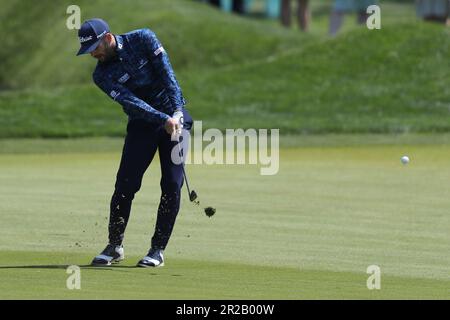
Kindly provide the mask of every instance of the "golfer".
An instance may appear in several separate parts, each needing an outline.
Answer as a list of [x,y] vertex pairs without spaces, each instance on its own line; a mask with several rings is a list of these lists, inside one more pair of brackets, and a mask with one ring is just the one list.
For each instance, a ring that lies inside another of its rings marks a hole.
[[129,219],[133,198],[140,188],[143,176],[158,149],[162,176],[160,183],[161,194],[156,223],[150,249],[145,257],[136,264],[142,267],[158,267],[164,265],[163,253],[170,238],[180,206],[181,189],[183,184],[183,165],[173,161],[171,157],[172,149],[177,146],[181,129],[190,130],[193,120],[185,108],[185,101],[166,52],[154,33],[149,29],[141,29],[121,35],[112,34],[107,23],[101,19],[85,20],[78,33],[81,47],[76,55],[89,54],[98,60],[93,76],[94,83],[111,98],[120,104],[128,117],[127,130],[120,164],[117,174],[114,192],[110,203],[109,234],[109,243],[103,251],[93,259],[92,265],[104,266],[124,259],[123,243],[125,230]]

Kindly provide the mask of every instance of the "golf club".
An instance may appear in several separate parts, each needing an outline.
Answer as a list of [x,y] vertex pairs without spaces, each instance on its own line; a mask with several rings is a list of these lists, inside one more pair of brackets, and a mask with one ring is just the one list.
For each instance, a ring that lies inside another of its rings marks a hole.
[[[200,205],[197,194],[194,189],[191,192],[189,185],[184,165],[184,155],[182,150],[180,146],[180,144],[183,140],[182,141],[183,137],[184,136],[180,135],[178,137],[178,142],[179,156],[181,157],[182,161],[181,160],[182,170],[183,176],[185,181],[190,201],[197,205]],[[211,207],[207,207],[203,209],[205,213],[208,217],[212,217],[215,214],[216,210],[215,208]],[[181,137],[181,142],[180,140]]]

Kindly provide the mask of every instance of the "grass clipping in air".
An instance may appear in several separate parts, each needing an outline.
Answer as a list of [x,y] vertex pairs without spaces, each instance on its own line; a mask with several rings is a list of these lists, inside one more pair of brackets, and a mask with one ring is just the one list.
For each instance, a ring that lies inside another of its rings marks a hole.
[[[189,197],[190,201],[197,205],[200,205],[200,201],[196,199],[198,198],[197,193],[193,190],[189,193]],[[208,217],[212,217],[216,212],[216,209],[211,207],[207,207],[203,209],[205,213]]]

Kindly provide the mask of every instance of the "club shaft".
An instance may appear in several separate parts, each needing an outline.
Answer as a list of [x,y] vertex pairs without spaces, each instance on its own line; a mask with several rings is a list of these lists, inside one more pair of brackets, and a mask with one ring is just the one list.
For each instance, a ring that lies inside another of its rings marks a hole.
[[187,189],[189,196],[190,198],[190,190],[187,178],[184,167],[184,163],[180,164],[182,165],[182,170],[183,174]]
[[[184,161],[181,161],[182,171],[183,175],[186,185],[189,197],[190,200],[190,195],[191,195],[189,186],[187,178],[186,171],[185,173]],[[180,142],[179,144],[178,142],[179,154],[182,158],[182,159],[184,158],[184,154],[183,154],[180,146]]]

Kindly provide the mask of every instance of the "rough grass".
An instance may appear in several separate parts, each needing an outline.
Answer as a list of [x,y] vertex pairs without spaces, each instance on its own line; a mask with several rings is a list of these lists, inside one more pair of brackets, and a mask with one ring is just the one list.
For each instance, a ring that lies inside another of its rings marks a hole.
[[[133,10],[123,10],[123,4],[102,0],[95,4],[80,1],[85,17],[101,14],[119,32],[150,25],[160,36],[167,47],[194,120],[203,120],[203,128],[280,128],[281,134],[449,132],[450,128],[448,118],[450,111],[450,92],[446,80],[449,76],[449,28],[415,21],[413,5],[383,3],[383,30],[375,31],[355,27],[354,21],[347,20],[342,34],[335,39],[326,38],[327,7],[316,3],[312,8],[317,14],[310,34],[300,34],[294,30],[283,30],[276,22],[253,18],[245,18],[223,13],[203,4],[191,1],[137,1]],[[119,105],[115,104],[91,83],[90,75],[94,62],[89,57],[75,58],[73,54],[78,46],[74,32],[64,28],[66,2],[43,2],[38,8],[32,7],[26,15],[18,14],[18,19],[30,21],[49,38],[55,39],[58,47],[46,46],[47,40],[34,44],[34,40],[8,43],[0,50],[5,62],[2,66],[8,76],[0,80],[2,86],[16,89],[0,92],[0,138],[13,137],[62,137],[117,136],[123,135],[126,120]],[[20,1],[6,5],[6,12],[22,12],[25,4]],[[11,31],[16,22],[6,19],[6,29]],[[57,18],[58,23],[47,24],[52,14]],[[45,8],[46,19],[39,14]],[[27,40],[30,34],[18,35]]]

